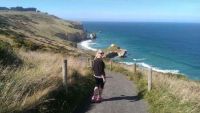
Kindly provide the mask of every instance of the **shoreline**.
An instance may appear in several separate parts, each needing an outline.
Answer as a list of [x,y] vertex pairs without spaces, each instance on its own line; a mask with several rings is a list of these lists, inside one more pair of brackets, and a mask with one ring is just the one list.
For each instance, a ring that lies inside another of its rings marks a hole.
[[89,46],[91,44],[89,43],[93,41],[90,39],[86,39],[88,40],[84,40],[78,43],[77,44],[77,48],[87,50],[93,51],[93,52],[98,50]]
[[[152,72],[153,71],[157,73],[166,74],[181,75],[184,77],[185,77],[191,80],[196,80],[200,81],[197,79],[192,79],[190,78],[186,75],[182,73],[179,72],[181,71],[174,69],[175,70],[163,69],[158,68],[160,67],[155,67],[145,63],[146,62],[138,62],[140,63],[136,63],[137,67],[141,68],[142,70],[152,68]],[[97,49],[95,48],[90,47],[91,44],[93,44],[91,39],[86,39],[88,40],[84,40],[78,43],[77,44],[77,48],[93,52],[97,51]],[[115,62],[121,64],[122,64],[126,66],[133,66],[134,64],[134,62]]]

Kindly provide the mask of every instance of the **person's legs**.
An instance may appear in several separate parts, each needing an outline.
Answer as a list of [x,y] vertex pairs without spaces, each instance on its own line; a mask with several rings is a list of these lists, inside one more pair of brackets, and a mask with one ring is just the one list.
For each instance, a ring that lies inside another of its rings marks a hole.
[[102,79],[100,82],[100,84],[98,88],[99,94],[97,98],[98,101],[101,101],[102,99],[102,94],[104,86],[104,83]]
[[99,94],[99,88],[98,90],[99,82],[98,78],[95,78],[96,86],[95,84],[93,95],[91,100],[94,101],[96,100]]
[[99,90],[97,86],[94,88],[94,95],[99,95]]
[[92,98],[92,101],[95,101],[99,94],[99,91],[97,86],[95,86]]
[[100,86],[99,89],[99,94],[98,98],[100,98],[101,100],[102,96],[102,92],[103,90]]
[[96,87],[95,85],[94,92],[92,97],[92,101],[100,102],[102,98],[102,94],[104,86],[104,84],[103,79],[99,78],[95,78],[96,82]]
[[103,89],[100,87],[99,88],[99,94],[101,97]]

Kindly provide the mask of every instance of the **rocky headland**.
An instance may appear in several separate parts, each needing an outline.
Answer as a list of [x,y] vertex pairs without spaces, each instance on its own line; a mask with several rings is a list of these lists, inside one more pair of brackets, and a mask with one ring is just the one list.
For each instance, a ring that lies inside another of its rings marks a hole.
[[105,52],[105,57],[108,58],[121,57],[126,57],[127,51],[126,49],[123,49],[118,46],[114,44],[111,44],[109,47],[104,50]]

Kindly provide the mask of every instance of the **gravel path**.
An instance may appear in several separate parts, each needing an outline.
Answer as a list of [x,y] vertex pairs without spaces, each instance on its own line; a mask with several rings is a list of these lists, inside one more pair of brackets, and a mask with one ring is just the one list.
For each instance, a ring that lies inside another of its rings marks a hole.
[[103,101],[100,103],[93,103],[89,102],[89,100],[85,103],[83,107],[76,112],[78,113],[147,113],[147,106],[148,106],[146,102],[138,97],[138,92],[132,81],[130,81],[123,75],[122,74],[108,71],[106,71],[107,79],[103,93]]

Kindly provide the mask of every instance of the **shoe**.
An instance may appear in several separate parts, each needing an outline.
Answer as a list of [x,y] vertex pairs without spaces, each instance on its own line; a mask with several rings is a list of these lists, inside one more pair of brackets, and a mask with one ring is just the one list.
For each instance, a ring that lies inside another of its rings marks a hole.
[[102,97],[97,97],[96,102],[98,102],[98,103],[102,101]]
[[94,96],[92,96],[91,101],[94,102],[96,101],[96,97]]

